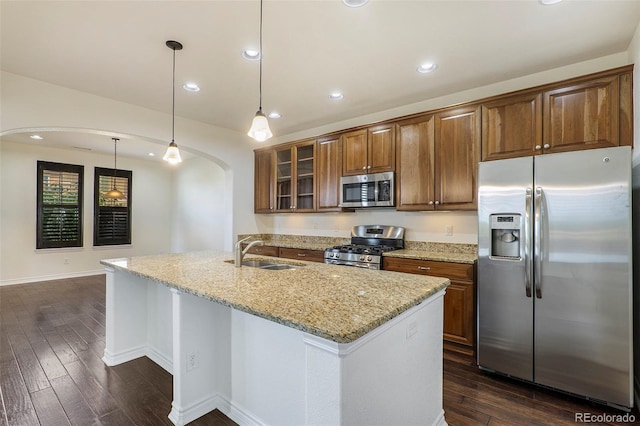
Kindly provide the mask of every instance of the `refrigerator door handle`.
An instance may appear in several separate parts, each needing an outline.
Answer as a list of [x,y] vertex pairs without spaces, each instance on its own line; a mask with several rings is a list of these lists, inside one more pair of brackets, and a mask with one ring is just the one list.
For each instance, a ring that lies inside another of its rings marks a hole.
[[543,211],[542,207],[543,197],[543,191],[541,187],[537,187],[535,191],[534,214],[535,221],[534,228],[534,265],[535,263],[534,280],[535,290],[537,298],[541,299],[541,287],[542,265],[542,247],[543,243],[542,238],[543,230],[542,232],[543,217],[542,219]]
[[528,298],[532,297],[531,284],[531,270],[530,247],[531,229],[530,218],[532,199],[532,188],[526,188],[525,208],[524,233],[523,245],[524,247],[525,276],[525,291]]

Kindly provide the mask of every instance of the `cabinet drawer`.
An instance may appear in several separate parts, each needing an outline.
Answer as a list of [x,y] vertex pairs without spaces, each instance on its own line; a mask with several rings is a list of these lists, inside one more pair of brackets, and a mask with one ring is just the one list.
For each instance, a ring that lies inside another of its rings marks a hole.
[[320,262],[324,262],[324,250],[314,250],[302,249],[288,248],[280,247],[279,252],[279,257],[293,259],[309,261]]
[[[270,246],[266,245],[264,246],[254,246],[249,249],[248,253],[253,254],[269,256],[278,257],[279,253],[278,247],[276,246]],[[243,244],[243,250],[245,246],[246,248],[246,244]]]
[[451,279],[465,280],[472,281],[474,278],[473,269],[473,265],[469,264],[464,264],[445,262],[391,257],[383,257],[383,270],[387,270],[401,272],[426,275],[443,277]]

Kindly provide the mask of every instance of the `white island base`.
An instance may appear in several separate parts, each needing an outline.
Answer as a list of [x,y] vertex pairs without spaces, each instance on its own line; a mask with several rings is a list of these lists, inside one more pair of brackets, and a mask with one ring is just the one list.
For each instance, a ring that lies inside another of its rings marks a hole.
[[173,375],[173,402],[169,418],[175,425],[183,425],[217,408],[240,425],[367,425],[446,425],[442,404],[442,346],[443,290],[351,343],[341,344],[189,294],[150,280],[107,267],[106,318],[106,346],[103,361],[112,366],[146,355]]

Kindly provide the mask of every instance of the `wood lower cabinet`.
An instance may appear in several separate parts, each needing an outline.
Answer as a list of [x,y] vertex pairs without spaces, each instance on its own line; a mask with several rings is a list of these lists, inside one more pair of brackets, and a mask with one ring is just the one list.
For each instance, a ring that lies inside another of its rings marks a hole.
[[447,287],[444,301],[443,336],[446,348],[466,353],[475,353],[475,264],[465,264],[390,257],[383,256],[383,269],[393,271],[450,278],[451,284]]
[[308,261],[319,262],[324,263],[324,250],[316,250],[302,249],[279,247],[279,257],[293,259]]
[[[279,257],[279,248],[276,246],[271,246],[266,245],[262,246],[254,246],[249,249],[247,253],[266,256]],[[248,245],[244,243],[242,244],[243,250]]]
[[317,211],[340,211],[340,179],[342,175],[342,139],[338,136],[318,140],[316,149],[317,159]]

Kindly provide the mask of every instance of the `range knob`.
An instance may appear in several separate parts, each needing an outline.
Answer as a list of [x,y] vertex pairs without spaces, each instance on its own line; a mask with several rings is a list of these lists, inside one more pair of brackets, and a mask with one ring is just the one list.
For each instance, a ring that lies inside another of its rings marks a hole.
[[334,253],[334,258],[339,259],[341,257],[340,254],[341,253]]
[[371,256],[367,256],[366,260],[370,262],[372,259],[372,257]]
[[362,261],[366,260],[365,259],[365,256],[359,256],[359,260]]

